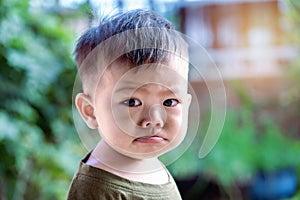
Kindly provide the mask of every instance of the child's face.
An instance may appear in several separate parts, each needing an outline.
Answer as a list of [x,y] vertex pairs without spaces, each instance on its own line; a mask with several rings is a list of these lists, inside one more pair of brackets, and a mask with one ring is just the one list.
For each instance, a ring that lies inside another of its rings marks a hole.
[[94,96],[94,113],[102,138],[109,145],[117,151],[127,156],[139,159],[145,158],[156,157],[176,147],[185,137],[187,127],[188,109],[190,102],[190,96],[187,92],[187,72],[188,68],[187,63],[179,60],[174,60],[166,65],[149,66],[145,65],[130,69],[129,67],[119,63],[114,63],[104,74]]

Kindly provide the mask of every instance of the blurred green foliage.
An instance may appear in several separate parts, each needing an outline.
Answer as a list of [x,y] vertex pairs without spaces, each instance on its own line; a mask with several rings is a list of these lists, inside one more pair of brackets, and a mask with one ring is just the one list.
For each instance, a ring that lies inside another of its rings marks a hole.
[[259,170],[270,171],[291,167],[298,170],[300,165],[300,160],[297,156],[300,152],[300,141],[295,140],[285,135],[280,128],[270,116],[256,116],[252,110],[245,107],[241,109],[232,109],[228,110],[225,123],[220,137],[217,143],[213,149],[205,158],[200,160],[197,156],[199,149],[200,140],[195,140],[193,144],[176,163],[170,166],[172,173],[179,179],[201,174],[209,179],[213,179],[223,186],[228,188],[237,183],[248,183]]
[[0,166],[0,199],[64,199],[68,189],[71,179],[80,159],[77,155],[81,155],[84,151],[79,141],[73,126],[72,113],[72,89],[76,73],[75,65],[72,59],[72,51],[76,33],[65,25],[72,16],[63,14],[49,7],[44,7],[40,5],[34,5],[28,0],[1,0],[0,5],[0,99],[0,153],[1,157]]
[[[292,44],[298,48],[298,54],[300,50],[300,36],[299,38],[300,32],[300,0],[287,0],[286,2],[288,6],[288,11],[285,16],[289,25],[289,40]],[[299,85],[300,69],[300,56],[297,56],[293,61],[290,66],[289,70],[287,72],[290,80],[293,86],[289,93],[289,97],[288,95],[287,100],[289,103],[299,102],[300,98],[300,89]],[[300,112],[300,107],[295,105],[294,110],[295,108],[297,112]]]

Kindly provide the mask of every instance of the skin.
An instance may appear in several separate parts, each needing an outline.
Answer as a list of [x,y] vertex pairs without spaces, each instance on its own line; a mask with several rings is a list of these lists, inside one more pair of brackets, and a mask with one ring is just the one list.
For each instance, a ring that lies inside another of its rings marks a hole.
[[102,138],[98,145],[94,149],[90,158],[87,163],[92,166],[106,170],[118,175],[132,180],[156,184],[165,183],[170,179],[164,167],[157,158],[164,153],[173,149],[180,144],[186,134],[188,113],[191,97],[187,92],[187,72],[188,68],[187,63],[179,59],[171,59],[171,61],[165,65],[158,64],[158,65],[149,64],[133,68],[127,64],[121,63],[114,63],[106,70],[101,78],[93,96],[84,94],[78,94],[76,100],[77,107],[82,117],[90,128],[97,128]]

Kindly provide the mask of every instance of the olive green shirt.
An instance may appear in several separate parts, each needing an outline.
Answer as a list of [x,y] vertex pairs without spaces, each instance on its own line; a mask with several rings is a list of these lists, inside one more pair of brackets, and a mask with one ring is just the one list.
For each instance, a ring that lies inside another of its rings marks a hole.
[[90,166],[85,164],[90,154],[84,159],[83,159],[79,166],[79,168],[73,179],[69,190],[67,199],[70,200],[113,200],[180,200],[181,198],[180,194],[174,181],[172,177],[169,178],[169,182],[165,184],[155,185],[157,184],[151,184],[133,181],[127,179],[116,175],[104,170]]

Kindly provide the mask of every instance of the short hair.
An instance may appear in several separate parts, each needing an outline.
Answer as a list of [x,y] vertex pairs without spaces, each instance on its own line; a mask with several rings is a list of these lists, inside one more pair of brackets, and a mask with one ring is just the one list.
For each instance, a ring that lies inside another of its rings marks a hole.
[[[112,43],[105,47],[106,55],[108,55],[118,49],[124,49],[124,54],[120,55],[115,61],[125,60],[136,66],[146,63],[167,62],[168,60],[168,56],[172,53],[180,51],[181,55],[183,51],[186,57],[187,53],[187,46],[183,39],[179,34],[175,32],[175,26],[169,21],[163,17],[152,11],[139,9],[136,9],[109,17],[103,19],[98,26],[91,28],[80,37],[75,48],[75,58],[80,74],[81,79],[84,79],[84,75],[90,66],[91,61],[88,61],[89,64],[83,64],[88,55],[101,44],[114,36],[117,36]],[[129,52],[125,50],[129,48]],[[91,72],[87,74],[95,74]],[[145,31],[139,31],[143,29]]]

